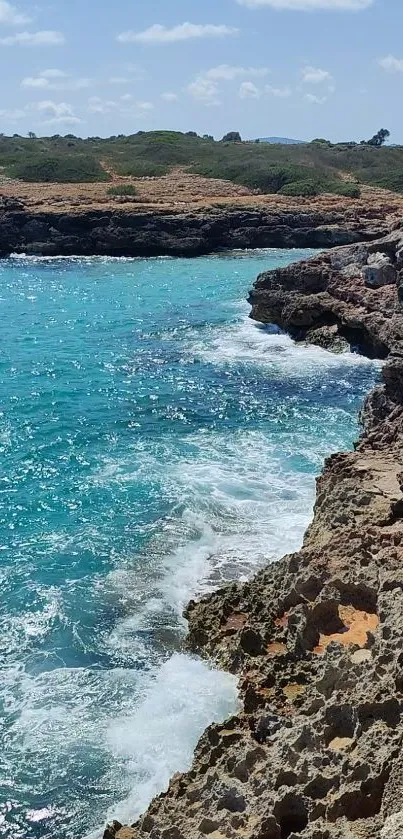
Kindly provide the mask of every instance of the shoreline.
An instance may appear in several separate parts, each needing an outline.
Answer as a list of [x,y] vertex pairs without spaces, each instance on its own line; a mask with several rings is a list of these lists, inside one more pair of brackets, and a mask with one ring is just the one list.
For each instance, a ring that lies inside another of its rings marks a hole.
[[249,582],[232,584],[196,603],[192,601],[185,612],[189,622],[188,649],[214,660],[220,667],[238,675],[243,710],[224,724],[209,726],[197,746],[191,771],[173,778],[168,790],[152,802],[146,814],[129,829],[116,822],[105,831],[105,839],[198,839],[209,834],[214,839],[356,839],[395,839],[403,829],[403,772],[400,765],[403,746],[403,563],[403,231],[399,230],[372,244],[348,246],[260,276],[251,293],[252,317],[262,323],[273,322],[300,339],[336,350],[351,343],[367,354],[380,351],[386,361],[382,374],[383,383],[368,396],[362,414],[363,431],[354,452],[336,454],[328,458],[318,480],[314,516],[300,551],[263,570]]

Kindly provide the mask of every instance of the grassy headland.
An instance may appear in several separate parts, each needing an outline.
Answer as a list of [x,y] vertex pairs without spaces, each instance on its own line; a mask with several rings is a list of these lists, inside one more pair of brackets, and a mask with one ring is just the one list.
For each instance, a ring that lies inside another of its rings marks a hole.
[[367,145],[335,144],[316,142],[298,145],[276,145],[248,142],[224,142],[189,134],[167,131],[157,131],[117,137],[80,139],[71,135],[46,138],[0,137],[0,166],[3,175],[23,182],[50,183],[93,183],[111,180],[111,172],[128,177],[159,177],[179,166],[209,178],[222,179],[266,193],[277,193],[290,196],[313,196],[328,192],[349,197],[359,197],[361,184],[377,186],[403,193],[403,147],[372,147]]

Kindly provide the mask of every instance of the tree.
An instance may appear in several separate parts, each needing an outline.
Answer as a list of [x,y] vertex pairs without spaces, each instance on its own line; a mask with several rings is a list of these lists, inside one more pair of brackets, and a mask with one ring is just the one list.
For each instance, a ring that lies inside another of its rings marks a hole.
[[240,133],[238,132],[233,131],[233,132],[226,133],[222,139],[222,143],[223,142],[241,143],[242,139]]
[[30,131],[28,133],[28,137],[31,139],[36,139],[36,134],[34,132]]
[[371,139],[367,141],[366,145],[377,147],[381,147],[385,143],[386,139],[390,136],[390,132],[386,129],[380,129]]

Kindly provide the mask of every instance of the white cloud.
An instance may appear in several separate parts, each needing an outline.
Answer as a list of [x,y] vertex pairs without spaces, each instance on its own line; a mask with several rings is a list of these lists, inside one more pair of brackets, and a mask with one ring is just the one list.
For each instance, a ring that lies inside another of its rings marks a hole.
[[42,77],[50,79],[61,78],[65,78],[69,75],[68,74],[61,70],[56,68],[52,68],[42,71],[39,75]]
[[369,7],[373,4],[374,0],[236,0],[240,4],[252,8],[270,7],[276,10],[303,11],[314,11],[318,10],[333,11],[361,11]]
[[247,68],[223,64],[210,69],[203,74],[207,78],[215,80],[222,80],[229,81],[246,76],[251,77],[263,77],[269,74],[269,69],[264,67],[258,68],[251,67]]
[[69,77],[69,75],[59,70],[53,69],[43,71],[36,77],[27,77],[22,80],[21,87],[64,91],[67,90],[71,91],[85,89],[92,85],[92,80],[87,78],[80,78],[74,79]]
[[48,79],[40,76],[41,77],[27,77],[22,80],[21,85],[22,87],[37,88],[47,88],[51,85]]
[[65,102],[55,102],[51,100],[43,100],[41,101],[28,103],[23,109],[6,109],[0,110],[0,116],[11,121],[22,119],[35,114],[42,118],[40,124],[52,124],[63,123],[72,125],[83,122],[76,115],[72,106]]
[[28,110],[32,110],[36,111],[44,118],[43,122],[50,124],[64,123],[67,124],[76,124],[82,122],[75,114],[72,106],[65,102],[56,103],[50,100],[44,100],[28,106]]
[[67,80],[63,83],[52,85],[52,89],[63,90],[68,90],[72,91],[77,90],[87,89],[93,85],[93,80],[85,77],[80,77],[76,79]]
[[302,70],[302,82],[306,84],[320,84],[326,81],[330,81],[332,77],[329,71],[318,68],[311,66],[305,66]]
[[221,104],[217,93],[219,93],[217,84],[211,80],[203,76],[198,76],[195,81],[188,85],[187,92],[197,101],[201,102],[206,105],[216,105]]
[[0,45],[9,46],[19,45],[20,46],[36,46],[59,45],[63,44],[65,41],[64,35],[60,32],[47,30],[32,32],[19,32],[14,35],[3,38],[0,38]]
[[90,97],[88,101],[88,108],[91,113],[106,115],[112,112],[127,115],[140,117],[153,110],[154,106],[152,102],[134,100],[133,94],[125,94],[120,97],[120,101],[109,100],[105,100],[98,96]]
[[240,86],[239,91],[239,96],[241,99],[245,99],[249,98],[256,99],[260,98],[261,92],[253,82],[244,81]]
[[0,24],[13,25],[23,25],[30,22],[31,18],[25,15],[18,12],[16,8],[5,0],[0,0]]
[[171,92],[161,93],[161,98],[165,101],[169,103],[173,102],[178,101],[179,97],[178,94]]
[[88,101],[88,106],[91,113],[105,114],[109,113],[118,107],[117,102],[110,100],[104,100],[97,96],[93,96]]
[[[246,76],[251,77],[261,78],[268,75],[270,71],[265,67],[258,68],[254,67],[244,68],[246,67],[223,64],[211,68],[198,76],[187,88],[187,92],[197,101],[201,102],[206,105],[216,105],[220,103],[218,82],[230,82]],[[241,86],[239,90],[239,94],[241,98],[257,98],[256,91],[260,92],[253,82],[245,81]]]
[[380,59],[378,63],[382,69],[390,73],[403,72],[403,59],[399,59],[391,55],[387,56],[387,57]]
[[306,93],[304,98],[309,102],[314,104],[323,105],[327,101],[327,97],[325,96],[320,97],[310,93]]
[[224,25],[204,24],[193,24],[185,21],[185,23],[169,28],[159,24],[155,24],[144,31],[140,32],[129,31],[121,33],[117,36],[117,40],[122,43],[127,43],[138,42],[148,44],[172,43],[196,38],[221,37],[236,34],[239,30],[235,28]]
[[270,85],[265,85],[265,92],[275,97],[282,98],[286,98],[292,95],[291,89],[287,86],[279,88],[274,87]]
[[0,109],[0,117],[11,121],[15,121],[24,118],[26,115],[25,111],[20,109]]

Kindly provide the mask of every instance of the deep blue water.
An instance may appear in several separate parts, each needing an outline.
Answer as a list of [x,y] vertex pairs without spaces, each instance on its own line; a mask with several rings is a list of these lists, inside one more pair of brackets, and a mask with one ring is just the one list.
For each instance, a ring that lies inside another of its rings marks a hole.
[[0,510],[1,658],[0,712],[4,739],[0,752],[0,835],[9,839],[83,838],[101,826],[107,814],[133,820],[166,784],[171,773],[187,766],[198,737],[210,721],[224,717],[236,706],[236,681],[181,652],[185,625],[180,613],[190,597],[232,578],[243,578],[268,561],[298,547],[312,511],[315,478],[327,453],[351,446],[357,434],[357,409],[377,375],[377,365],[353,355],[333,356],[316,348],[296,347],[290,339],[248,321],[247,292],[258,271],[300,258],[307,252],[265,251],[189,260],[13,259],[0,262],[0,387]]

